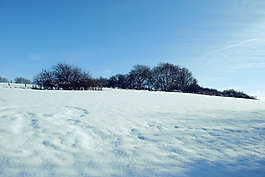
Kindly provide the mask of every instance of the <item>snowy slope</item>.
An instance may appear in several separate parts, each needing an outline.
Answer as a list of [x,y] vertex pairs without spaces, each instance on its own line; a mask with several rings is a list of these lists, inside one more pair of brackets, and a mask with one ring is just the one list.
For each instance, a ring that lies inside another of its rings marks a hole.
[[25,89],[29,89],[33,87],[34,86],[36,86],[32,84],[28,84],[24,85],[26,84],[14,83],[0,83],[0,88],[8,88],[12,87],[10,88]]
[[44,91],[21,89],[0,88],[0,176],[120,176],[265,176],[265,102],[261,101],[205,96],[188,94],[139,91],[112,90],[96,91]]

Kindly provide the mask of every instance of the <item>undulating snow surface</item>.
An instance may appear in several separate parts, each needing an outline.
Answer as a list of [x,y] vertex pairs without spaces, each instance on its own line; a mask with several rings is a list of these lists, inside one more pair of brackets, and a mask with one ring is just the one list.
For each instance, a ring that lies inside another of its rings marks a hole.
[[265,176],[265,101],[260,101],[206,96],[189,94],[117,90],[106,89],[102,91],[45,91],[21,89],[0,88],[0,176],[30,176],[34,177],[43,176],[173,176],[250,176],[258,177]]

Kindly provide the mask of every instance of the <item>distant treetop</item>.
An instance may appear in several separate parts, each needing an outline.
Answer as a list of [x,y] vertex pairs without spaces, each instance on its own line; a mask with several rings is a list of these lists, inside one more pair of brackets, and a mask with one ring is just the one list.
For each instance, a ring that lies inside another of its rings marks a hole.
[[15,78],[14,82],[17,83],[26,84],[30,84],[31,82],[31,81],[22,77],[18,77],[16,78]]

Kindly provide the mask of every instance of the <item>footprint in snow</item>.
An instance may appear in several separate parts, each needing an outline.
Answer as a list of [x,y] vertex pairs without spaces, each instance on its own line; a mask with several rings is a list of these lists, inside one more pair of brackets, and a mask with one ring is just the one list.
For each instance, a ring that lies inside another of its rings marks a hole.
[[31,117],[35,117],[36,115],[36,114],[31,112],[27,112],[29,116],[30,114]]
[[51,148],[58,151],[61,151],[61,149],[55,145],[50,143],[51,142],[44,140],[46,141],[44,141],[41,143],[47,147]]
[[32,119],[31,121],[31,125],[33,128],[34,129],[39,129],[40,128],[38,124],[38,120],[36,119]]
[[139,131],[137,129],[133,128],[132,130],[131,128],[131,133],[135,134]]
[[149,140],[147,138],[141,135],[138,135],[138,139],[146,141],[144,140]]
[[43,116],[46,118],[52,117],[52,114],[48,114],[44,113]]

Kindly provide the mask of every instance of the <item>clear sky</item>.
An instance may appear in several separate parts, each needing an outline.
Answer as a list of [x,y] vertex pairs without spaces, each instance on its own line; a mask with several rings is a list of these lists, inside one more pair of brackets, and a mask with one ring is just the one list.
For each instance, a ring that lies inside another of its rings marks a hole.
[[77,65],[88,71],[95,77],[101,76],[106,77],[119,73],[126,74],[135,64],[144,64],[152,67],[161,62],[167,62],[186,67],[191,70],[202,86],[220,89],[233,88],[258,96],[265,96],[265,0],[156,0],[18,0],[0,0],[0,75],[4,76],[11,80],[18,76],[32,79],[34,74],[59,62],[64,62]]

